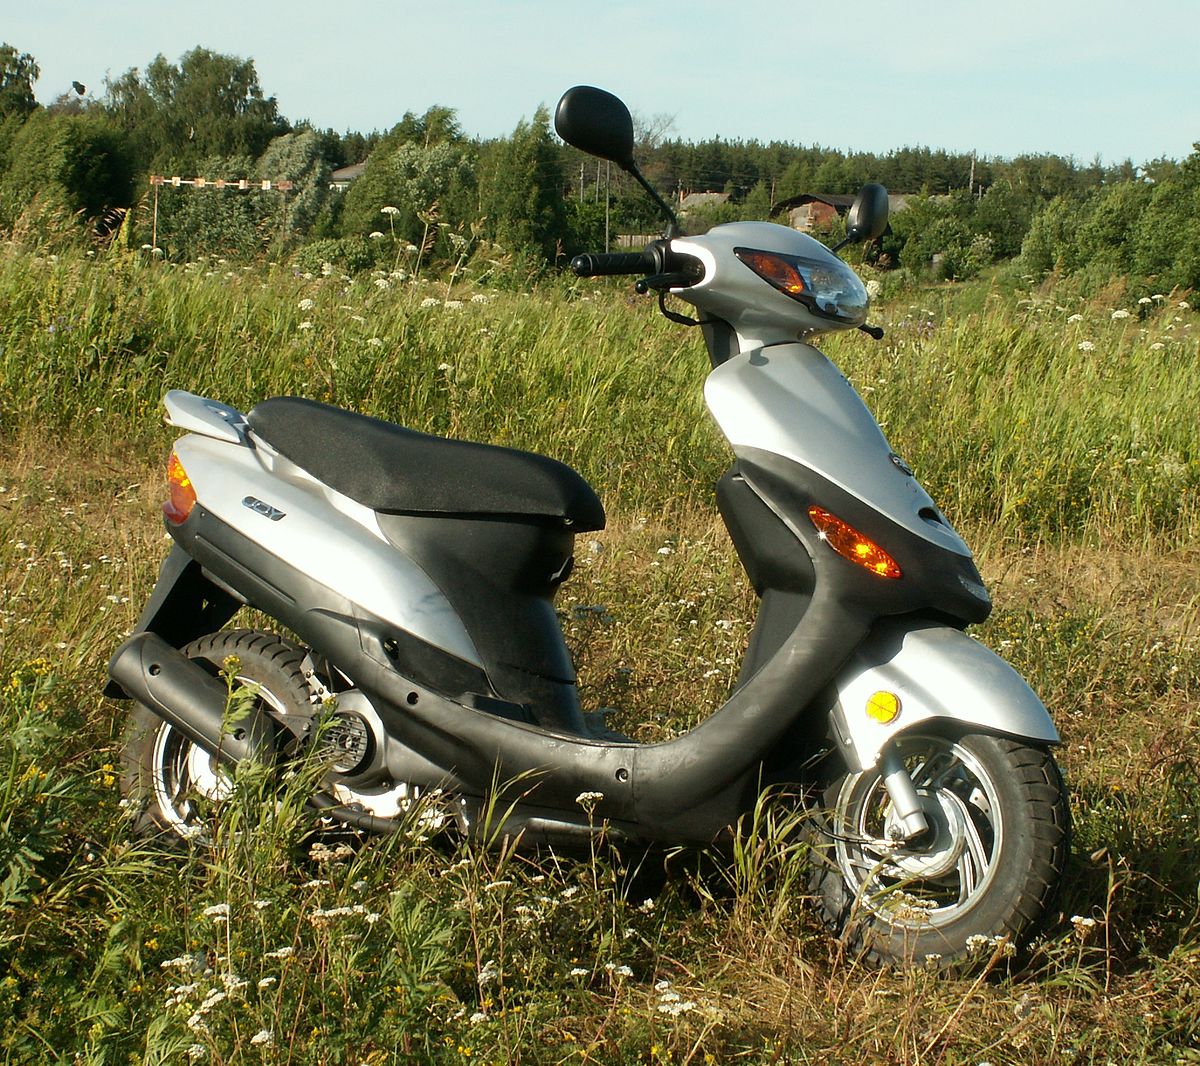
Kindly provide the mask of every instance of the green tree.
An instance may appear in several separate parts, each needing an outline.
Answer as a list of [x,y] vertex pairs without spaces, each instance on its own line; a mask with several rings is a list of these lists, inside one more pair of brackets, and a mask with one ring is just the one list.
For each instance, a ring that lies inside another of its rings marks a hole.
[[1151,187],[1148,203],[1133,225],[1130,242],[1133,270],[1142,277],[1155,278],[1157,286],[1164,290],[1173,286],[1200,290],[1200,144],[1195,144],[1193,152],[1168,177]]
[[273,138],[288,131],[288,125],[279,113],[275,98],[264,96],[252,61],[196,48],[182,55],[178,66],[157,55],[142,76],[135,67],[106,85],[105,109],[130,138],[140,169],[194,170],[200,160],[209,157],[247,156],[257,159]]
[[296,187],[286,194],[286,215],[283,221],[283,241],[304,236],[315,221],[328,199],[330,167],[323,153],[324,146],[322,136],[312,129],[285,134],[273,140],[257,163],[257,173],[262,178],[273,180],[291,180]]
[[34,58],[26,53],[20,53],[6,42],[0,45],[0,121],[11,115],[25,116],[31,113],[37,106],[33,91],[33,82],[37,80],[40,70]]
[[[341,222],[343,235],[366,234],[375,231],[385,231],[407,241],[417,241],[426,227],[420,216],[438,206],[468,177],[466,146],[449,140],[427,146],[411,141],[390,148],[381,143],[368,161],[365,171],[346,193]],[[399,213],[387,220],[381,212],[384,207],[395,207]],[[460,220],[443,210],[440,217],[452,224]]]
[[36,198],[53,207],[91,219],[100,218],[108,208],[128,205],[132,197],[132,165],[123,136],[98,115],[53,115],[41,109],[29,116],[13,137],[9,152],[11,164],[0,180],[0,218],[10,226]]
[[479,181],[479,200],[485,235],[510,251],[530,250],[539,252],[553,263],[559,252],[570,253],[571,234],[567,223],[568,211],[563,194],[566,184],[558,150],[550,131],[548,110],[539,106],[532,121],[519,123],[510,137],[493,143],[480,160]]
[[[194,259],[207,255],[236,258],[247,258],[261,251],[279,231],[279,201],[276,194],[241,191],[231,187],[220,189],[184,187],[164,188],[158,200],[158,243],[168,257],[177,261]],[[255,161],[247,156],[213,157],[196,160],[197,169],[211,180],[239,178],[251,172]]]

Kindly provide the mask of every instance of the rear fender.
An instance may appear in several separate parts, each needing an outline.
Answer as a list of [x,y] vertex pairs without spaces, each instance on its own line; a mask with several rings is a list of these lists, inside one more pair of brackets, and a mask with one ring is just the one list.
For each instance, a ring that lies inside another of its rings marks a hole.
[[[883,747],[896,736],[933,723],[941,727],[960,725],[1041,743],[1058,744],[1061,739],[1045,707],[1024,679],[1005,661],[981,643],[954,628],[937,624],[913,625],[911,620],[895,620],[879,623],[834,680],[836,699],[832,715],[840,744],[852,765],[863,771],[878,765]],[[873,696],[882,692],[898,696],[900,711],[891,722],[883,723],[867,713]]]

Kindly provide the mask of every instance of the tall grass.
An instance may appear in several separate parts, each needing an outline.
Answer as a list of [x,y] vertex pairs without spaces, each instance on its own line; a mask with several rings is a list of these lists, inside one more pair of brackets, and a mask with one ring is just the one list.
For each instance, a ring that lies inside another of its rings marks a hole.
[[1077,825],[1062,909],[1019,971],[970,982],[922,971],[878,972],[843,954],[804,905],[803,859],[778,809],[763,806],[739,828],[730,854],[664,857],[595,853],[567,861],[428,842],[419,824],[387,841],[315,838],[294,805],[263,804],[265,783],[249,775],[213,816],[208,843],[177,849],[131,840],[116,784],[124,708],[99,697],[107,656],[133,624],[162,557],[160,393],[175,386],[246,407],[263,396],[291,392],[328,399],[425,429],[543,449],[580,467],[605,490],[611,528],[577,543],[578,567],[559,602],[590,707],[614,707],[614,726],[649,741],[690,726],[720,702],[735,677],[755,605],[724,533],[710,515],[711,485],[730,458],[701,409],[704,355],[696,335],[658,320],[649,304],[592,284],[470,302],[470,293],[231,270],[221,263],[186,271],[137,260],[36,259],[0,255],[0,1055],[7,1062],[391,1063],[1188,1062],[1200,1024],[1200,743],[1196,557],[1196,328],[1190,310],[1159,304],[1114,320],[1111,306],[1055,305],[1053,293],[989,298],[987,286],[926,292],[882,307],[887,341],[834,337],[829,347],[943,507],[977,542],[998,610],[977,632],[1023,671],[1054,712]]
[[[443,283],[402,284],[386,275],[353,280],[230,269],[219,262],[182,268],[131,257],[42,259],[11,253],[0,258],[0,425],[9,433],[36,412],[38,423],[117,440],[148,433],[163,392],[178,386],[246,408],[269,394],[296,394],[336,403],[431,432],[544,450],[573,465],[627,508],[659,511],[677,499],[704,500],[731,457],[703,410],[701,384],[708,365],[698,333],[664,322],[648,302],[593,283],[555,286],[528,295],[450,292]],[[1057,305],[1032,293],[1019,307],[994,292],[981,309],[959,314],[952,294],[934,293],[917,306],[884,308],[887,339],[880,345],[857,333],[829,338],[828,352],[864,394],[891,439],[954,521],[1025,536],[1056,537],[1090,531],[1129,538],[1166,533],[1187,539],[1196,532],[1196,493],[1200,480],[1200,378],[1193,372],[1200,346],[1196,315],[1172,296],[1114,321],[1109,307]]]

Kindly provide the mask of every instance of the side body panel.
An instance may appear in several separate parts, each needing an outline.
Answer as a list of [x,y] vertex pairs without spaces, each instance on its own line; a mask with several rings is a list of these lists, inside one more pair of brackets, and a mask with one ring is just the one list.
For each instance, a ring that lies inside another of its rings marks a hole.
[[294,465],[260,447],[251,449],[192,434],[177,441],[175,449],[190,478],[201,503],[216,517],[273,555],[377,617],[474,666],[483,667],[478,653],[454,608],[422,568],[385,539],[374,512],[327,488]]

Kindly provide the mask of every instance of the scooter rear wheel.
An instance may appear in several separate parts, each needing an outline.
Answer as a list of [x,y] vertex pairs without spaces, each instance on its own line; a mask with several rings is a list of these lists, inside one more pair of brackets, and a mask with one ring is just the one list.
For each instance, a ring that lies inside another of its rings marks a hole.
[[[207,803],[218,803],[229,794],[229,781],[215,759],[145,707],[134,704],[122,752],[123,771],[121,785],[124,798],[134,807],[133,832],[141,837],[171,834],[184,840],[200,834],[201,808]],[[259,700],[275,715],[308,715],[312,713],[311,692],[302,672],[304,652],[276,635],[248,630],[227,630],[204,636],[181,649],[189,658],[199,660],[217,674],[231,655],[238,660],[235,677],[238,684],[257,686]]]
[[1061,775],[1050,750],[984,734],[949,735],[932,732],[898,737],[897,748],[911,775],[931,830],[918,843],[895,846],[892,806],[879,771],[842,771],[826,783],[812,884],[824,917],[838,930],[847,945],[878,961],[946,966],[987,958],[1004,937],[1015,946],[1044,919],[1055,897],[1067,857],[1069,841],[1069,812]]

